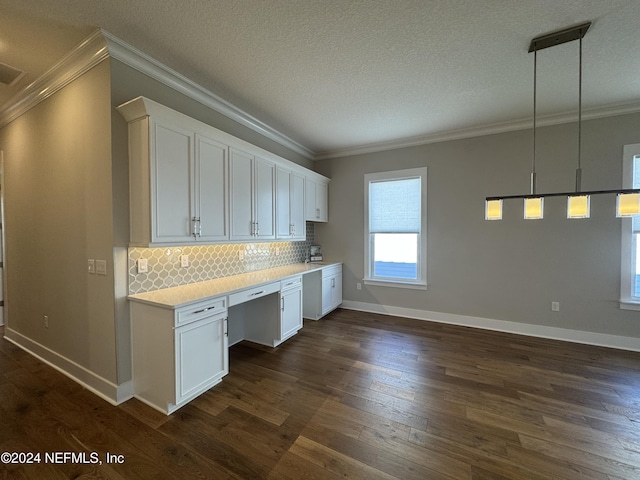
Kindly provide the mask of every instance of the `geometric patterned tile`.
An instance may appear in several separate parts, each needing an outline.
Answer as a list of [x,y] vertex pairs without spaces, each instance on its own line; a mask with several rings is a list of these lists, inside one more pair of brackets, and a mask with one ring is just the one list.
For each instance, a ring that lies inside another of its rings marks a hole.
[[[314,244],[314,223],[306,222],[306,240],[295,242],[269,242],[238,244],[227,244],[154,248],[128,248],[129,295],[228,276],[285,265],[302,262],[307,258],[310,246]],[[136,261],[145,257],[148,261],[148,273],[137,274]],[[189,267],[180,267],[180,255],[189,255],[190,263]],[[241,261],[239,252],[243,252],[243,258]],[[276,257],[276,249],[280,250]]]

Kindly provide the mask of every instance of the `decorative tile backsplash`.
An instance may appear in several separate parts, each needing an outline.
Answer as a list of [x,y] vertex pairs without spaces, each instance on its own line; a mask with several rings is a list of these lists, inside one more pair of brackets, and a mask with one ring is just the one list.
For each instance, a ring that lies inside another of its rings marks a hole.
[[[157,248],[128,248],[129,295],[192,283],[295,263],[304,262],[309,253],[309,248],[314,242],[314,223],[306,222],[306,241],[288,242],[270,242],[197,246],[184,246]],[[145,257],[148,261],[148,273],[137,274],[137,261]],[[189,255],[189,267],[180,267],[180,255]]]

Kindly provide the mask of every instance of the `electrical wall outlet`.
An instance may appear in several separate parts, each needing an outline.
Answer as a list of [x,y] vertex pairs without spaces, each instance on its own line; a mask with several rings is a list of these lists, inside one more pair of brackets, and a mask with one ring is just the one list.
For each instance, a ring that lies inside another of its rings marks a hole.
[[551,304],[551,310],[555,312],[559,312],[560,310],[560,303],[557,301],[552,301]]
[[180,263],[181,267],[188,267],[189,265],[189,256],[187,255],[181,255],[180,258]]
[[96,260],[95,265],[96,263],[96,273],[99,275],[107,275],[107,265],[106,260]]
[[356,286],[357,290],[361,290],[362,288],[362,284],[358,282],[357,284],[356,282]]
[[275,250],[275,255],[278,256],[280,255],[280,251],[279,247],[276,247]]
[[47,315],[45,315],[43,316],[44,326],[45,328],[49,328],[49,319]]
[[147,273],[148,271],[148,259],[144,258],[141,258],[137,260],[137,273]]
[[243,260],[244,258],[244,250],[240,250],[238,253],[238,258],[239,260]]
[[95,274],[95,260],[93,259],[88,259],[88,273],[91,274]]

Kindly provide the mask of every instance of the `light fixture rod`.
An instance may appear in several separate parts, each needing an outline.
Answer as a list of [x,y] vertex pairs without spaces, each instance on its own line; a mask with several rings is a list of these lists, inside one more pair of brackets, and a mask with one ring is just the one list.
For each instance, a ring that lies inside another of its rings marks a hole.
[[[553,193],[522,195],[496,196],[486,197],[486,201],[498,200],[519,199],[546,197],[575,196],[576,192],[555,192]],[[625,189],[603,190],[599,190],[580,192],[580,195],[590,195],[613,194],[640,194],[640,188],[635,189]]]
[[581,137],[582,99],[582,40],[583,36],[580,36],[579,41],[579,71],[578,100],[578,166],[576,172],[576,192],[581,192],[581,178],[582,174],[581,163]]
[[530,184],[530,192],[532,195],[535,194],[536,188],[536,173],[535,169],[536,155],[536,139],[537,97],[537,50],[534,50],[534,77],[533,100],[533,145],[532,166]]
[[528,51],[529,53],[551,47],[576,40],[581,39],[586,33],[591,26],[591,22],[586,22],[575,26],[570,27],[547,34],[541,35],[532,39]]

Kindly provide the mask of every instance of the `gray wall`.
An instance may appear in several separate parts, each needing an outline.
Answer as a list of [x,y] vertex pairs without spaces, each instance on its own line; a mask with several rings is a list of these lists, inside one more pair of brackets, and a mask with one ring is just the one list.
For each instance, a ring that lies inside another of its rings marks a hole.
[[[557,198],[545,200],[545,219],[536,221],[522,220],[522,201],[505,201],[503,221],[484,221],[484,200],[486,196],[528,193],[532,151],[532,135],[530,130],[479,137],[315,162],[316,171],[331,178],[329,223],[316,226],[316,239],[327,256],[344,260],[344,300],[391,306],[633,337],[640,337],[640,312],[619,310],[621,224],[615,216],[615,196],[593,196],[591,219],[566,220],[566,198]],[[428,166],[428,291],[362,285],[360,292],[355,285],[363,279],[363,207],[364,173]],[[583,190],[621,188],[623,145],[640,142],[640,113],[583,122]],[[573,190],[577,155],[577,125],[569,124],[538,129],[538,192],[567,191]],[[550,301],[560,301],[561,312],[551,312]]]
[[[4,149],[5,167],[5,200],[8,327],[18,333],[113,383],[117,382],[114,316],[113,231],[111,170],[109,61],[104,61],[0,130],[0,149]],[[108,276],[87,274],[88,258],[107,260]],[[44,328],[43,315],[49,316],[49,328]]]

